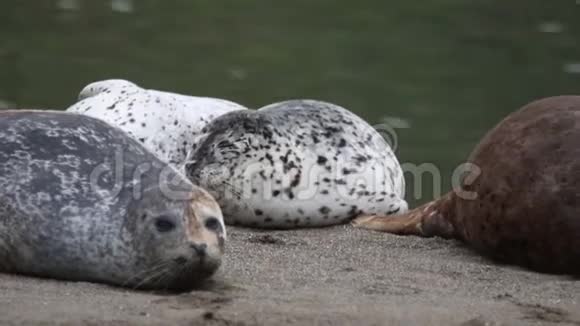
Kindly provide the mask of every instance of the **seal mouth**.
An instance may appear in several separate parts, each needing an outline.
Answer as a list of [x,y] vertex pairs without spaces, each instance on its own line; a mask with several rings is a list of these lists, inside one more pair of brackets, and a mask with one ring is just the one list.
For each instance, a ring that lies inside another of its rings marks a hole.
[[133,290],[171,292],[173,293],[186,292],[207,287],[207,279],[211,277],[217,270],[222,262],[209,259],[188,259],[184,257],[179,257],[162,265],[166,266],[161,269],[152,268],[153,272],[148,275],[144,275],[140,280],[136,280],[131,283],[124,284],[124,286],[130,286]]
[[163,289],[174,292],[187,292],[201,288],[205,285],[205,281],[215,273],[219,266],[208,262],[201,259],[198,263],[194,264],[182,265],[181,270],[168,280]]

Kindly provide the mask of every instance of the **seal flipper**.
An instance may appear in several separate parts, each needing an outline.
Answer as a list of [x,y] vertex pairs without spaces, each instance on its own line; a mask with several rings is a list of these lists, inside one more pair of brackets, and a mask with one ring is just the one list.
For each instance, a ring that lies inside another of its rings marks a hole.
[[385,216],[375,215],[363,215],[354,219],[351,223],[355,227],[401,235],[413,235],[424,236],[421,227],[421,216],[414,211],[400,216],[395,216],[389,215]]
[[456,234],[452,222],[449,218],[452,217],[451,204],[453,193],[449,193],[443,197],[419,207],[404,214],[387,216],[369,215],[363,215],[354,219],[351,223],[355,227],[401,235],[413,235],[425,237],[430,237],[437,236],[445,238],[455,238]]

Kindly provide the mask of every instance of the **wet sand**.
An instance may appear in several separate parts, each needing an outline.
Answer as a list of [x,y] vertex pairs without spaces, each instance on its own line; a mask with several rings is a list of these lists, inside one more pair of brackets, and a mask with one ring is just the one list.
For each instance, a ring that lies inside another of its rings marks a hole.
[[96,284],[63,282],[0,274],[0,325],[107,325],[352,325],[462,325],[471,326],[494,325],[580,325],[580,282],[563,276],[543,275],[508,266],[500,266],[480,257],[456,241],[433,238],[402,237],[354,229],[349,226],[293,231],[258,231],[230,227],[226,261],[208,288],[184,294],[161,294],[133,291]]

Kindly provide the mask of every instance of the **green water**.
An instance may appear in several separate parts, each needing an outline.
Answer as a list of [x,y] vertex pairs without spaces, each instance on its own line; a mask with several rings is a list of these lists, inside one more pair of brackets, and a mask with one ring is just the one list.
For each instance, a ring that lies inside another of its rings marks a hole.
[[[110,1],[78,0],[79,7],[72,10],[58,9],[67,1],[47,0],[1,0],[0,5],[0,100],[25,108],[36,107],[62,109],[73,103],[79,90],[90,81],[111,78],[126,78],[146,87],[190,94],[226,98],[253,108],[287,98],[313,98],[333,102],[355,111],[373,124],[394,116],[408,123],[410,127],[398,130],[400,146],[397,152],[401,162],[432,163],[441,168],[444,190],[449,188],[450,173],[466,156],[485,131],[510,112],[533,99],[550,95],[580,93],[580,73],[573,73],[580,61],[580,5],[573,0],[469,0],[395,1],[297,0],[291,1],[259,0],[134,0],[131,12],[112,11]],[[432,190],[425,187],[421,198],[407,198],[414,205],[432,198]]]

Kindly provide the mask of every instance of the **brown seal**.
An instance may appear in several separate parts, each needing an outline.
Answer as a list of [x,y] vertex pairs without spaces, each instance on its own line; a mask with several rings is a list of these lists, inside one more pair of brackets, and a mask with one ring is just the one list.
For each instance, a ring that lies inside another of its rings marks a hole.
[[477,165],[480,175],[466,174],[460,183],[461,190],[472,192],[475,198],[467,199],[463,192],[454,191],[432,202],[396,217],[374,216],[362,216],[353,221],[354,226],[402,235],[437,236],[462,240],[477,250],[502,262],[520,265],[542,272],[580,275],[580,96],[561,96],[538,100],[509,115],[485,136],[469,157],[468,162]]

